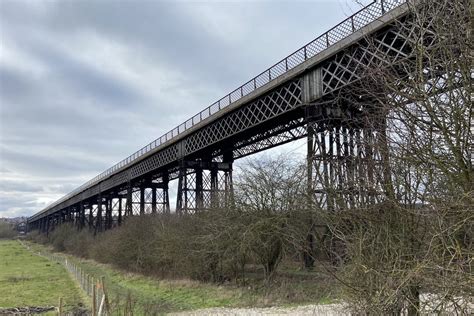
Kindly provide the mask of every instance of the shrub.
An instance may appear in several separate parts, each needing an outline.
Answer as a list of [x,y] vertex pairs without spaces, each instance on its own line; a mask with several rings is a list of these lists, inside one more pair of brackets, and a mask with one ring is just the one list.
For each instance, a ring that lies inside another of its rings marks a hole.
[[10,224],[5,222],[0,222],[0,239],[10,239],[15,237],[16,236],[16,232],[14,229],[13,225]]

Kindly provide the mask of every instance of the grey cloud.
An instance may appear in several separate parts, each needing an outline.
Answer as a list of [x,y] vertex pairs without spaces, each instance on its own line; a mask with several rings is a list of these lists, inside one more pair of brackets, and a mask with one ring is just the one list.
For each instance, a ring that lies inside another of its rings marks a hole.
[[17,216],[29,216],[33,214],[39,210],[47,206],[47,203],[41,202],[34,199],[35,197],[31,195],[27,195],[19,194],[15,196],[6,196],[0,192],[0,216],[16,217]]
[[[13,102],[22,101],[28,101],[28,97],[32,95],[39,95],[52,101],[60,99],[67,93],[70,97],[72,102],[72,107],[83,99],[94,99],[98,107],[107,107],[107,109],[120,110],[117,106],[140,106],[143,102],[142,98],[129,88],[122,83],[111,77],[103,74],[83,63],[77,60],[72,56],[66,56],[60,52],[54,50],[37,43],[31,43],[31,47],[25,47],[44,63],[55,69],[54,72],[47,75],[47,77],[40,78],[26,77],[29,75],[4,67],[0,68],[1,90],[7,101]],[[47,80],[50,84],[47,90],[41,89],[42,81]],[[22,94],[17,92],[22,90]]]
[[[35,88],[31,81],[20,73],[12,69],[10,69],[4,65],[0,65],[0,93],[4,102],[13,101],[27,95]],[[19,94],[18,91],[23,91],[23,93]]]
[[0,191],[4,191],[25,192],[39,192],[43,190],[42,186],[31,184],[29,184],[22,181],[10,180],[4,180],[0,182]]
[[1,159],[8,165],[16,171],[26,174],[33,174],[47,176],[55,175],[59,176],[67,174],[76,174],[88,171],[92,169],[102,170],[107,166],[102,163],[94,162],[92,158],[85,155],[81,158],[72,157],[67,155],[57,156],[46,153],[29,153],[7,149],[1,149]]

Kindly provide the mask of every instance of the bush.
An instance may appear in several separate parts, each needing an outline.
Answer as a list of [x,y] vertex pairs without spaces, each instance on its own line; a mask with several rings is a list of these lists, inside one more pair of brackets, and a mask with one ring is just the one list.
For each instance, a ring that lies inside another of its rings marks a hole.
[[49,240],[52,245],[56,251],[63,251],[67,250],[70,251],[70,249],[66,249],[66,245],[70,244],[69,240],[76,239],[77,231],[72,225],[68,224],[64,224],[55,228],[49,235]]
[[92,233],[85,229],[78,232],[75,228],[64,242],[64,248],[69,252],[77,256],[86,258],[90,257],[89,251],[91,246],[94,242],[94,237]]
[[13,225],[10,224],[5,222],[0,222],[0,239],[9,239],[13,238],[17,235],[15,230],[14,229]]
[[34,231],[32,231],[27,234],[27,239],[41,244],[47,244],[49,241],[48,237],[46,236],[47,235],[42,233],[38,230]]

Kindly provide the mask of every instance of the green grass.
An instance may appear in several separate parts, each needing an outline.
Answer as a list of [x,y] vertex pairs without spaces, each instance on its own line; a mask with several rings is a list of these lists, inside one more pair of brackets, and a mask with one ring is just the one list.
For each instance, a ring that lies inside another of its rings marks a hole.
[[189,280],[161,280],[137,274],[130,273],[88,260],[81,260],[68,256],[69,260],[71,260],[81,267],[85,272],[98,278],[104,276],[113,301],[120,301],[124,303],[125,297],[129,292],[135,304],[135,312],[143,310],[165,312],[206,308],[213,307],[220,307],[241,306],[243,294],[239,288],[235,287],[226,287]]
[[[269,288],[263,284],[262,275],[259,267],[250,267],[246,274],[248,278],[246,287],[240,286],[233,283],[222,285],[186,280],[165,280],[121,270],[105,264],[101,264],[91,260],[80,259],[73,256],[62,253],[60,255],[64,256],[82,268],[86,273],[98,278],[104,276],[112,303],[123,307],[127,294],[130,293],[134,306],[134,312],[138,315],[172,312],[217,307],[255,307],[280,305],[281,306],[292,306],[308,304],[325,304],[334,302],[331,298],[335,296],[332,290],[333,286],[332,282],[328,282],[327,277],[318,271],[312,272],[302,271],[298,267],[282,265],[281,270]],[[31,248],[43,252],[47,251],[52,252],[51,248],[34,243],[29,243]]]
[[[60,255],[67,257],[70,261],[82,268],[84,272],[98,279],[103,276],[105,279],[106,283],[112,303],[119,301],[119,305],[123,305],[129,292],[135,307],[134,310],[136,314],[143,315],[143,310],[154,311],[161,313],[167,312],[215,307],[226,307],[249,306],[253,302],[251,293],[246,293],[240,288],[236,286],[221,286],[213,284],[187,280],[162,280],[138,274],[131,273],[114,268],[109,265],[101,264],[91,260],[85,260],[69,255],[61,253]],[[51,252],[51,249],[35,243],[27,243],[34,251]]]
[[62,297],[64,302],[65,310],[70,310],[79,304],[83,303],[81,292],[67,272],[60,264],[54,263],[29,251],[17,241],[13,240],[0,240],[0,307],[50,306],[58,306],[59,297]]

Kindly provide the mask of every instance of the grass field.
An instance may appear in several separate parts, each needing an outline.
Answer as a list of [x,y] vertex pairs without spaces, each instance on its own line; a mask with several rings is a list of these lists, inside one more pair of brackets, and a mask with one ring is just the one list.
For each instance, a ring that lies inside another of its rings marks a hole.
[[[323,304],[333,302],[328,298],[334,296],[326,290],[331,285],[326,282],[319,280],[320,276],[317,272],[292,271],[291,268],[286,268],[271,287],[266,287],[258,280],[253,279],[249,272],[249,284],[245,287],[232,284],[223,285],[186,280],[162,280],[157,278],[131,273],[89,260],[85,260],[65,254],[61,254],[79,266],[87,273],[96,277],[104,276],[110,293],[111,301],[123,305],[126,297],[129,292],[134,304],[134,310],[137,315],[172,312],[215,307],[248,307],[278,305]],[[30,247],[38,251],[51,251],[51,249],[39,244],[29,243]],[[149,313],[144,313],[145,309]]]
[[78,287],[70,277],[66,270],[60,265],[36,255],[29,251],[16,240],[0,240],[0,307],[52,306],[58,306],[59,297],[63,298],[65,310],[71,310],[83,303],[83,297]]
[[[190,310],[203,308],[228,306],[229,307],[242,306],[243,302],[249,302],[250,296],[244,299],[244,294],[238,287],[225,287],[217,285],[188,280],[159,280],[154,278],[119,270],[106,265],[89,260],[82,260],[66,254],[61,254],[82,268],[86,273],[98,278],[104,275],[113,305],[124,305],[126,296],[130,293],[134,307],[135,314],[141,315],[146,314],[163,313],[173,311]],[[51,251],[46,247],[38,244],[28,243],[31,248],[37,251]]]

